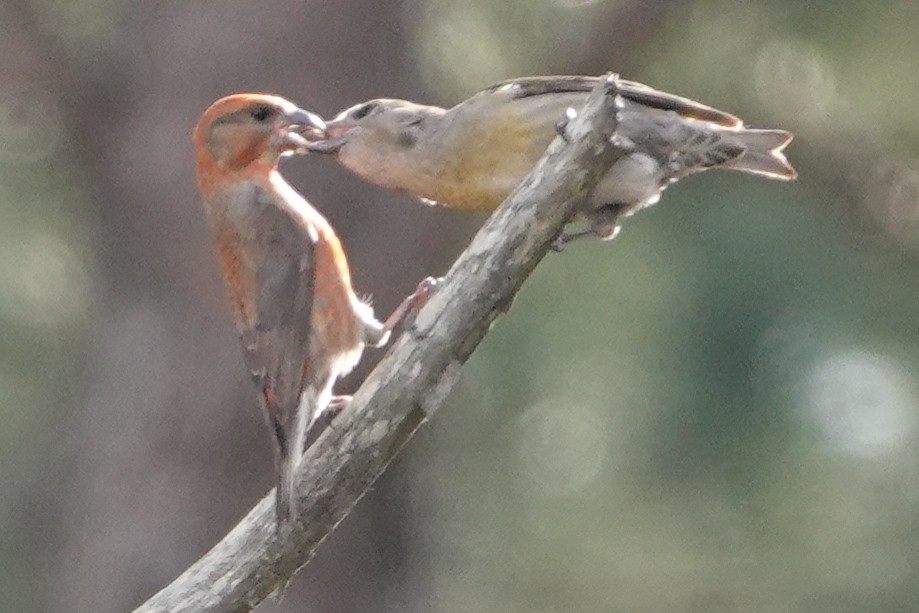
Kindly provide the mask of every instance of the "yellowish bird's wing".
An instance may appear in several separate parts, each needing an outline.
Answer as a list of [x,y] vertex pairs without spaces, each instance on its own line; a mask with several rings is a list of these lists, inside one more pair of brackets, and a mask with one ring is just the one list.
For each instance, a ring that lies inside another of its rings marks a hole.
[[[685,117],[714,123],[726,127],[733,128],[742,126],[742,121],[733,115],[690,99],[654,89],[641,83],[619,79],[620,94],[627,100],[660,110],[671,110]],[[522,78],[505,81],[492,86],[476,95],[497,95],[511,99],[519,99],[556,94],[589,93],[598,81],[598,77],[576,76],[544,76]]]
[[441,120],[435,148],[438,158],[437,193],[430,195],[431,199],[467,210],[491,210],[498,206],[537,162],[556,135],[554,125],[563,117],[566,107],[577,102],[578,94],[537,97],[519,97],[481,92],[448,110]]

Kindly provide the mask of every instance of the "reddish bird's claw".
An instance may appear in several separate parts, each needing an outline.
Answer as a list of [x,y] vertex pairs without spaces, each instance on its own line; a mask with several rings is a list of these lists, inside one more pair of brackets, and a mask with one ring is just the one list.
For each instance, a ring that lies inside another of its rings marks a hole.
[[330,425],[333,420],[350,404],[352,397],[348,395],[340,395],[338,396],[333,396],[326,407],[313,419],[308,428],[305,438],[304,451],[309,448]]
[[349,395],[336,395],[331,398],[328,404],[323,411],[324,414],[329,414],[329,420],[335,419],[352,401],[353,397]]
[[413,295],[413,306],[416,310],[425,304],[435,292],[437,288],[442,282],[444,278],[427,277],[419,283]]
[[416,288],[415,292],[405,298],[390,316],[383,325],[385,331],[389,331],[393,329],[401,323],[405,328],[411,322],[417,313],[427,302],[433,294],[441,280],[437,278],[429,277],[421,281]]
[[443,280],[443,278],[427,277],[418,284],[415,291],[409,298],[410,303],[407,309],[406,316],[413,318],[418,312],[429,300]]

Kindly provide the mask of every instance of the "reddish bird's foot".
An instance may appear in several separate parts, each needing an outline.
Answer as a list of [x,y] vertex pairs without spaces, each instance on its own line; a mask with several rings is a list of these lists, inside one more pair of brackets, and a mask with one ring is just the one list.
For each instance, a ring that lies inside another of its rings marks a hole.
[[393,312],[384,324],[384,329],[388,332],[398,325],[414,318],[417,313],[427,302],[437,289],[438,285],[442,282],[442,278],[427,277],[420,282],[413,293],[405,298],[402,302]]
[[353,396],[347,395],[341,395],[337,396],[333,396],[326,407],[321,411],[315,417],[308,427],[305,437],[304,451],[309,448],[330,425],[333,420],[350,404]]
[[435,292],[437,288],[443,281],[443,277],[427,277],[418,284],[414,293],[407,298],[410,303],[407,308],[407,312],[405,316],[413,315],[424,306]]

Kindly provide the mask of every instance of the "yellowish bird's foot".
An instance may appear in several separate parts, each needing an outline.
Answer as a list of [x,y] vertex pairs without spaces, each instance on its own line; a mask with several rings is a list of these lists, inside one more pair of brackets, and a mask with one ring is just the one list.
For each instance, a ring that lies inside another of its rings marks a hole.
[[559,136],[567,143],[571,143],[571,138],[568,132],[568,127],[571,121],[573,121],[577,116],[577,112],[574,108],[568,107],[565,112],[564,116],[555,123],[555,130],[558,136]]
[[585,238],[597,238],[603,241],[608,241],[613,239],[619,234],[621,227],[618,223],[612,225],[593,228],[579,232],[565,233],[560,234],[550,245],[551,250],[556,252],[561,253],[569,243]]

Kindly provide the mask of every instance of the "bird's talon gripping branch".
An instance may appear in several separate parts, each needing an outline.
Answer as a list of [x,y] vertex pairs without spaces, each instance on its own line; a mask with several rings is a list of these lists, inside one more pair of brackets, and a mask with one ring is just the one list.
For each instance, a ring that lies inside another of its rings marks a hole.
[[565,246],[569,239],[567,237],[568,235],[562,232],[554,239],[550,245],[550,249],[554,252],[561,253],[565,250]]
[[401,323],[408,325],[414,318],[418,312],[427,302],[434,293],[441,282],[443,278],[427,277],[418,284],[414,292],[405,298],[389,317],[384,324],[384,329],[389,332]]
[[602,241],[610,241],[616,238],[621,230],[621,225],[615,224],[601,228],[594,228],[593,233]]
[[568,107],[565,111],[564,116],[556,122],[555,127],[556,134],[562,138],[567,143],[571,143],[571,138],[568,132],[568,127],[573,120],[577,117],[577,112],[573,107]]
[[416,311],[425,305],[443,281],[443,277],[427,277],[418,284],[415,291],[411,297],[414,301],[413,308]]
[[554,252],[559,253],[563,252],[568,244],[580,239],[592,237],[605,241],[613,240],[620,232],[621,226],[617,224],[600,227],[594,227],[583,231],[567,233],[563,232],[551,243],[550,248]]
[[325,408],[311,422],[305,436],[304,451],[309,448],[342,412],[352,402],[352,396],[348,395],[333,396]]

